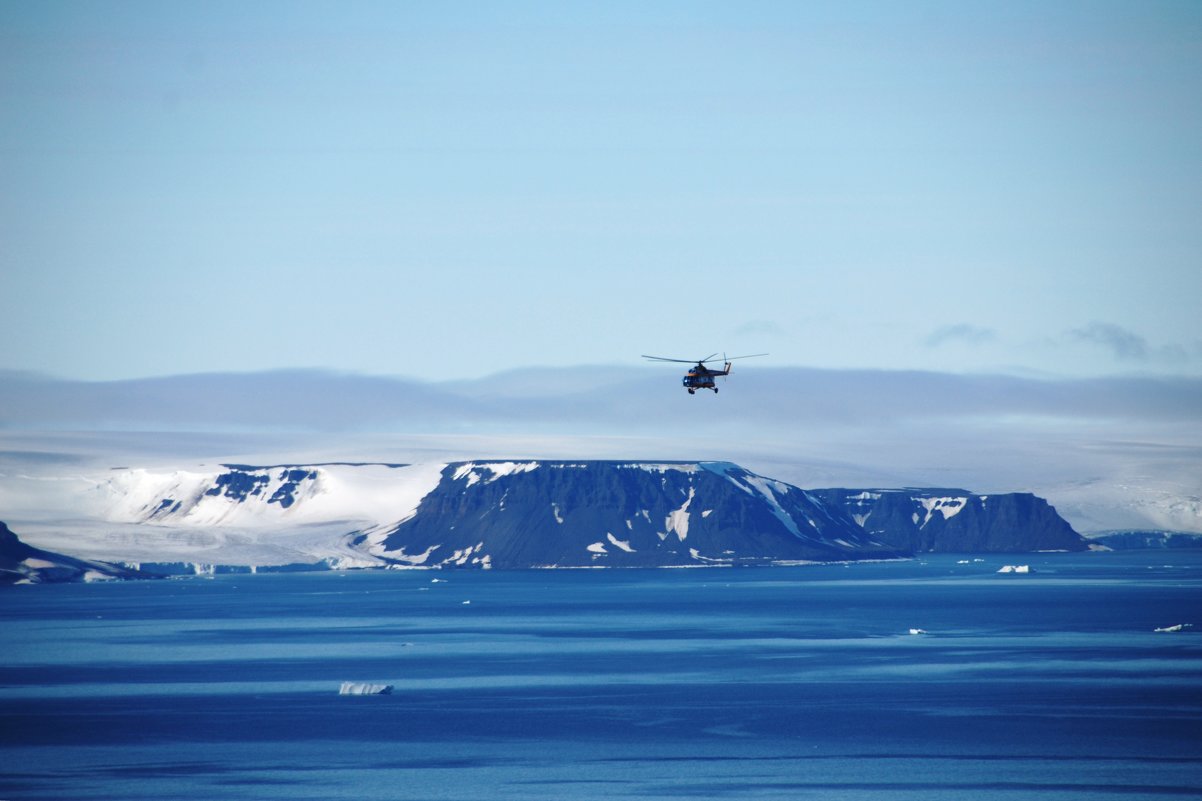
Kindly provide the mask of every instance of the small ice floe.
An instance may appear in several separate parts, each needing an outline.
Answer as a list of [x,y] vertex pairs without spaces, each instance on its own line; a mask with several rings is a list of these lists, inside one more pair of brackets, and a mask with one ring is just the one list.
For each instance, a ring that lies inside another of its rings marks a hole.
[[1181,632],[1187,629],[1192,628],[1192,624],[1188,623],[1184,623],[1171,626],[1157,628],[1153,630],[1156,632],[1166,633],[1175,632]]
[[393,685],[387,684],[378,684],[355,682],[342,682],[339,693],[341,695],[388,695],[392,693],[393,689]]
[[446,583],[445,579],[436,578],[432,578],[430,583],[434,584],[441,583]]
[[471,604],[471,600],[464,600],[462,603],[462,605],[469,605]]
[[909,628],[909,635],[924,635],[928,633],[926,630],[919,628]]
[[971,563],[970,560],[964,559],[963,560],[959,560],[955,563],[962,565]]
[[996,572],[1001,573],[1030,573],[1034,572],[1029,565],[1005,565]]

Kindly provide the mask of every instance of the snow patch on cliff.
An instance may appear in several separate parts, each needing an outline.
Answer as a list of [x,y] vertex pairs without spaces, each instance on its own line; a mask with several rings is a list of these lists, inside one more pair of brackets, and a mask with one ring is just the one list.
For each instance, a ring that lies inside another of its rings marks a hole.
[[618,540],[612,533],[607,533],[607,538],[610,543],[616,547],[628,553],[634,553],[635,549],[631,545],[629,541]]
[[695,489],[690,485],[688,496],[683,505],[678,509],[671,512],[667,517],[665,523],[666,531],[675,533],[682,543],[687,538],[690,513],[689,515],[688,508],[695,496]]
[[658,473],[671,472],[696,473],[701,468],[696,464],[662,463],[630,463],[621,466],[626,468],[630,468],[643,470],[647,472]]
[[[967,503],[967,497],[952,497],[930,498],[917,497],[912,499],[916,501],[926,510],[926,514],[919,528],[923,528],[930,521],[935,512],[941,513],[945,521],[959,513]],[[917,524],[917,512],[914,520]]]
[[451,479],[456,481],[466,478],[469,487],[479,482],[490,483],[506,476],[532,471],[540,467],[540,462],[469,462],[458,466]]

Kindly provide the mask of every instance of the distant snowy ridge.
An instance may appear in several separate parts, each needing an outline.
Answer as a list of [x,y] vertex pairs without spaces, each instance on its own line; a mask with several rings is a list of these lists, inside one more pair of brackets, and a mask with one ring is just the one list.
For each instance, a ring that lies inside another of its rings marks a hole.
[[233,526],[238,527],[272,526],[337,521],[358,521],[370,525],[397,521],[414,512],[423,495],[432,488],[444,465],[400,465],[339,463],[319,465],[283,465],[264,467],[225,464],[214,469],[161,472],[139,469],[120,471],[95,489],[105,504],[105,519],[121,522],[134,522],[179,527]]
[[1183,532],[1156,530],[1124,530],[1118,531],[1095,532],[1087,535],[1090,541],[1114,550],[1151,549],[1193,549],[1202,548],[1202,534]]

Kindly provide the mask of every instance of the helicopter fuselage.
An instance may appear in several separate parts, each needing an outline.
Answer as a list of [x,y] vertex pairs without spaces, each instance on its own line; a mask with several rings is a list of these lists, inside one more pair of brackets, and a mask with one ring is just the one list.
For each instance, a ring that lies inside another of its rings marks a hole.
[[688,390],[689,394],[695,394],[696,389],[710,389],[717,394],[718,388],[714,380],[715,376],[724,376],[729,374],[731,369],[731,362],[725,362],[723,370],[716,370],[705,367],[703,364],[699,364],[689,371],[682,379],[682,385]]
[[682,384],[691,396],[699,389],[709,389],[716,393],[719,391],[714,380],[716,376],[726,376],[730,374],[733,359],[760,357],[768,354],[751,354],[743,356],[730,357],[722,356],[723,369],[710,369],[705,365],[710,362],[717,362],[716,353],[704,359],[696,360],[689,360],[643,354],[643,358],[659,362],[685,363],[693,365],[682,379]]

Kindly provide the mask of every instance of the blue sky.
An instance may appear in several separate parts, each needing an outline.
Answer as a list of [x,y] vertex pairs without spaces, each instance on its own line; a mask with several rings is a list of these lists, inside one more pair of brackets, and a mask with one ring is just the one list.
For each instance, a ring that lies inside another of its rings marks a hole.
[[1140,373],[1202,375],[1202,5],[1193,2],[981,3],[311,3],[5,2],[0,13],[0,366],[92,381],[200,372],[313,367],[438,381],[533,365],[635,364],[643,352],[679,356],[768,351],[778,366],[988,371],[1065,376]]

